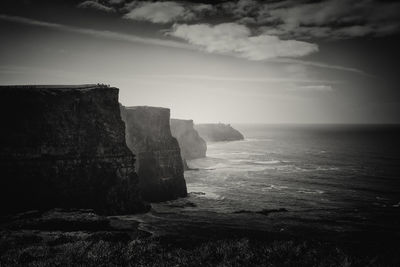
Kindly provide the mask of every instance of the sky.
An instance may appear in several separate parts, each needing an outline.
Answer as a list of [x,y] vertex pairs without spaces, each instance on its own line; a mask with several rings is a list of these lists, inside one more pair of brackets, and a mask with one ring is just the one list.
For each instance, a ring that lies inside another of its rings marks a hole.
[[64,84],[103,83],[120,88],[119,101],[126,106],[148,105],[170,108],[172,118],[192,119],[196,122],[250,123],[400,123],[399,61],[400,57],[400,2],[369,0],[282,0],[260,1],[252,0],[198,1],[74,0],[2,0],[0,4],[0,84]]

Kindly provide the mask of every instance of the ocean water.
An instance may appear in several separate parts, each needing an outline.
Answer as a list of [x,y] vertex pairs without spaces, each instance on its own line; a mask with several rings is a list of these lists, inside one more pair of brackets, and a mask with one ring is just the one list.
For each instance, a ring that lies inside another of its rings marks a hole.
[[297,234],[324,233],[336,235],[359,232],[371,232],[384,235],[400,235],[400,148],[399,144],[400,126],[332,125],[233,125],[246,136],[244,141],[209,143],[206,158],[189,161],[189,166],[194,169],[185,172],[189,196],[178,200],[154,204],[151,213],[129,217],[141,222],[142,229],[149,231],[156,235],[179,235],[192,236],[216,233],[222,229],[232,233],[236,231],[261,231]]

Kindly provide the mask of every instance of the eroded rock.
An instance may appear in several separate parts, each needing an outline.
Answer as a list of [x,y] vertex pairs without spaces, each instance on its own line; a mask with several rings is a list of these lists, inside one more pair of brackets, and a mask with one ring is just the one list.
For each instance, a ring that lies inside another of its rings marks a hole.
[[181,151],[182,156],[184,161],[193,159],[206,157],[206,153],[207,147],[206,142],[199,136],[198,132],[194,128],[194,124],[192,120],[171,119],[171,132],[174,137],[177,138]]
[[140,106],[136,107],[121,107],[121,113],[126,125],[126,139],[128,147],[136,154],[138,158],[137,165],[140,189],[144,199],[152,202],[165,201],[187,196],[186,183],[184,177],[184,168],[177,140],[171,135],[170,124],[170,110],[166,108],[151,107],[145,106]]
[[126,147],[124,125],[120,115],[117,88],[100,85],[82,85],[78,86],[0,86],[0,115],[2,126],[0,133],[0,203],[1,213],[6,213],[34,209],[43,210],[56,207],[63,208],[89,208],[104,214],[122,214],[148,210],[148,206],[143,203],[140,197],[137,177],[134,167],[134,154]]

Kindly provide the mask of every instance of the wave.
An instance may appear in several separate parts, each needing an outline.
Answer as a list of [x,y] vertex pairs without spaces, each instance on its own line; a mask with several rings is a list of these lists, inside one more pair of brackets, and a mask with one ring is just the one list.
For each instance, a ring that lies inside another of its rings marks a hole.
[[204,170],[213,170],[225,168],[229,166],[228,164],[220,163],[216,163],[218,164],[208,167],[204,168]]
[[243,140],[240,140],[240,142],[257,142],[261,141],[266,142],[264,141],[270,142],[274,141],[274,139],[268,138],[247,138]]
[[337,171],[341,169],[338,167],[327,167],[317,166],[315,169],[315,170],[320,171]]
[[269,160],[267,161],[255,161],[252,163],[256,164],[267,165],[274,164],[278,164],[282,162],[278,160]]
[[318,166],[298,167],[300,166],[292,165],[281,165],[277,166],[277,169],[283,173],[303,173],[319,171],[326,172],[336,172],[342,170],[338,167]]
[[207,193],[202,192],[198,191],[200,192],[189,192],[188,195],[204,195]]
[[209,190],[212,189],[208,187],[198,186],[188,184],[188,190],[190,190],[188,196],[194,198],[205,198],[215,200],[223,200],[224,198],[224,197],[220,195],[213,190]]
[[244,213],[251,214],[259,214],[267,216],[268,215],[271,213],[283,212],[287,212],[289,211],[285,208],[281,208],[277,209],[263,209],[258,211],[242,210],[235,211],[232,213],[236,214],[240,214]]
[[256,161],[258,160],[239,159],[234,159],[230,162],[239,163],[253,164],[262,165],[268,165],[281,163],[281,161],[277,160],[262,160]]
[[281,191],[279,190],[289,189],[289,187],[288,186],[284,186],[274,185],[272,184],[268,186],[261,189],[262,191],[271,190],[276,190]]
[[296,192],[307,194],[322,194],[326,192],[322,190],[312,190],[308,189],[300,188],[301,189]]
[[250,152],[236,151],[227,151],[225,152],[216,152],[207,154],[209,155],[209,156],[221,159],[222,158],[228,158],[232,156],[243,156],[248,158],[252,156],[263,156],[266,154],[264,153],[254,152],[248,151]]
[[203,170],[221,168],[228,166],[229,162],[229,160],[218,158],[211,157],[208,157],[204,158],[195,159],[191,160],[187,160],[187,164],[188,164],[190,168],[194,168],[199,170]]

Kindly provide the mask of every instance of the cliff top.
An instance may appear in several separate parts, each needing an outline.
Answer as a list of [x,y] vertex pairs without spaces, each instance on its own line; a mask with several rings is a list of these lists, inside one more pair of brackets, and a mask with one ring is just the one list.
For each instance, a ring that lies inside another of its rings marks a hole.
[[231,124],[227,123],[223,123],[219,122],[220,123],[205,123],[195,124],[198,126],[215,126],[228,127],[232,127]]
[[162,107],[146,106],[132,106],[128,107],[124,106],[125,109],[130,110],[135,110],[144,109],[153,110],[166,111],[170,111],[170,109],[168,108]]
[[185,120],[187,119],[181,119],[171,118],[171,121],[180,122],[193,123],[193,120],[189,119]]
[[109,85],[103,84],[83,84],[79,85],[0,85],[0,90],[10,90],[8,89],[17,90],[47,90],[51,91],[56,90],[60,90],[64,91],[71,90],[85,91],[99,89],[103,89],[107,88],[112,89],[117,89],[114,87],[110,87]]
[[207,141],[213,141],[211,142],[222,141],[226,141],[243,140],[244,138],[243,134],[242,134],[237,130],[233,128],[230,124],[218,123],[209,123],[207,124],[199,124],[195,125],[195,129],[198,131],[199,135]]

